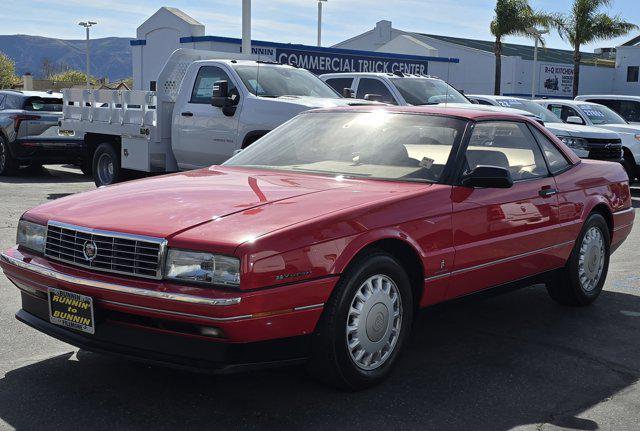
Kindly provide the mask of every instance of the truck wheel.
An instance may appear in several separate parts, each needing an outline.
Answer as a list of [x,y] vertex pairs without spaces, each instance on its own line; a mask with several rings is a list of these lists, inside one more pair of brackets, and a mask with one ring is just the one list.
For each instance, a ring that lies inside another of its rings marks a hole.
[[94,181],[97,187],[109,185],[116,183],[121,180],[121,173],[119,155],[111,144],[107,143],[103,143],[98,146],[94,153],[92,170],[93,172]]
[[635,161],[631,155],[625,153],[624,158],[622,162],[622,165],[627,173],[629,180],[630,183],[633,183],[637,175],[637,170],[636,166]]
[[610,234],[608,226],[603,216],[597,213],[592,213],[587,219],[575,244],[566,266],[551,280],[547,284],[548,293],[554,300],[563,305],[570,306],[587,306],[597,299],[601,292],[607,276],[610,254]]
[[309,372],[319,380],[347,390],[360,390],[377,384],[388,376],[397,362],[411,328],[413,315],[413,302],[411,284],[405,271],[392,255],[379,251],[374,251],[358,258],[341,277],[326,305],[313,337],[312,352],[308,367]]
[[4,137],[0,136],[0,176],[6,176],[13,175],[17,169],[17,165],[10,152],[7,142]]

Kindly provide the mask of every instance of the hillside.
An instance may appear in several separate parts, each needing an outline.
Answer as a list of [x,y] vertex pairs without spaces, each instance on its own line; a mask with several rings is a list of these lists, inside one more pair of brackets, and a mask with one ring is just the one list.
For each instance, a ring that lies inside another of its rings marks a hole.
[[[85,40],[64,40],[37,36],[21,35],[0,35],[0,50],[13,59],[16,64],[16,74],[21,75],[28,71],[36,77],[43,77],[43,63],[45,59],[49,60],[54,69],[63,69],[69,67],[85,71]],[[130,38],[107,37],[109,38],[91,39],[91,75],[98,77],[107,77],[112,81],[132,77],[132,69],[131,50],[129,44]]]

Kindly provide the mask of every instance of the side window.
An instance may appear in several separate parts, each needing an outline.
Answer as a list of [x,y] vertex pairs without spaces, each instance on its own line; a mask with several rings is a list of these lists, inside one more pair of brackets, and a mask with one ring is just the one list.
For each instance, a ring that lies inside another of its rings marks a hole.
[[522,123],[504,121],[478,122],[471,136],[466,153],[466,170],[472,170],[479,166],[484,165],[501,167],[509,170],[514,181],[519,181],[548,176],[549,172],[541,151],[526,125]]
[[554,174],[561,172],[570,166],[569,162],[560,150],[541,132],[537,128],[530,126],[530,129],[541,148],[546,158],[550,172]]
[[639,66],[628,66],[627,69],[627,82],[639,82],[640,68]]
[[4,109],[4,105],[5,95],[0,94],[0,110],[3,110]]
[[560,118],[561,118],[562,114],[562,106],[558,105],[551,104],[547,106],[548,110],[552,112],[557,116]]
[[619,110],[616,110],[624,119],[630,122],[640,122],[640,102],[627,100],[620,101],[620,106]]
[[382,101],[386,103],[398,104],[389,90],[383,82],[377,79],[367,78],[361,78],[358,85],[357,94],[357,98],[364,99],[365,95],[370,94],[376,94],[382,96]]
[[493,106],[493,104],[485,100],[479,99],[475,99],[478,103],[480,105],[484,105]]
[[340,94],[342,94],[344,88],[351,88],[353,82],[353,78],[331,78],[326,80],[326,84],[327,84]]
[[620,113],[621,106],[620,105],[620,101],[618,100],[606,99],[589,99],[588,101],[593,103],[597,103],[608,107],[616,112]]
[[562,106],[562,112],[561,117],[565,122],[569,117],[573,116],[581,118],[582,122],[582,124],[585,124],[583,117],[574,108],[567,106]]
[[190,103],[206,104],[210,104],[215,82],[224,80],[228,81],[229,94],[237,93],[235,86],[225,71],[219,67],[215,66],[204,66],[199,69],[191,96]]
[[22,109],[22,98],[10,95],[6,95],[5,102],[5,109],[9,110],[10,109],[14,110],[21,109]]

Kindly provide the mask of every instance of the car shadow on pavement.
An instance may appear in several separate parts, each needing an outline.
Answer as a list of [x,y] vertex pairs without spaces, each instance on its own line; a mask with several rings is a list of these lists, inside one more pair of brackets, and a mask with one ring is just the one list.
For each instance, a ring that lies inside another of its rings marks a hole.
[[638,287],[630,283],[628,293],[605,291],[592,308],[563,308],[549,299],[543,287],[532,287],[485,300],[454,304],[426,310],[418,317],[410,343],[397,369],[388,381],[367,391],[352,393],[337,391],[309,378],[302,366],[223,376],[206,375],[135,363],[82,351],[58,356],[10,371],[0,381],[0,420],[17,429],[309,429],[360,429],[507,430],[520,425],[547,423],[578,430],[608,429],[607,425],[576,416],[591,406],[604,401],[636,382],[640,375],[640,297],[630,294]]
[[37,184],[44,183],[69,183],[92,182],[91,178],[85,175],[78,169],[71,168],[66,166],[54,165],[48,166],[33,166],[20,168],[13,176],[0,176],[0,183],[16,184],[29,183]]

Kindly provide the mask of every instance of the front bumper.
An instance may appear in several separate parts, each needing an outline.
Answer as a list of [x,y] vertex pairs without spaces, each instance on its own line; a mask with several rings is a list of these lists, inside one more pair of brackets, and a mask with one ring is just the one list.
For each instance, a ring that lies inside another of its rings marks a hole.
[[[307,356],[307,339],[314,331],[326,301],[337,281],[334,277],[249,292],[223,291],[98,274],[54,262],[13,248],[0,256],[0,264],[6,276],[21,290],[22,308],[16,316],[21,321],[53,337],[87,350],[112,353],[149,361],[188,367],[224,370],[251,365],[301,359]],[[51,287],[91,296],[94,300],[95,322],[95,334],[91,335],[55,325],[49,322],[49,310],[46,292]],[[202,328],[222,331],[222,335],[208,336]]]

